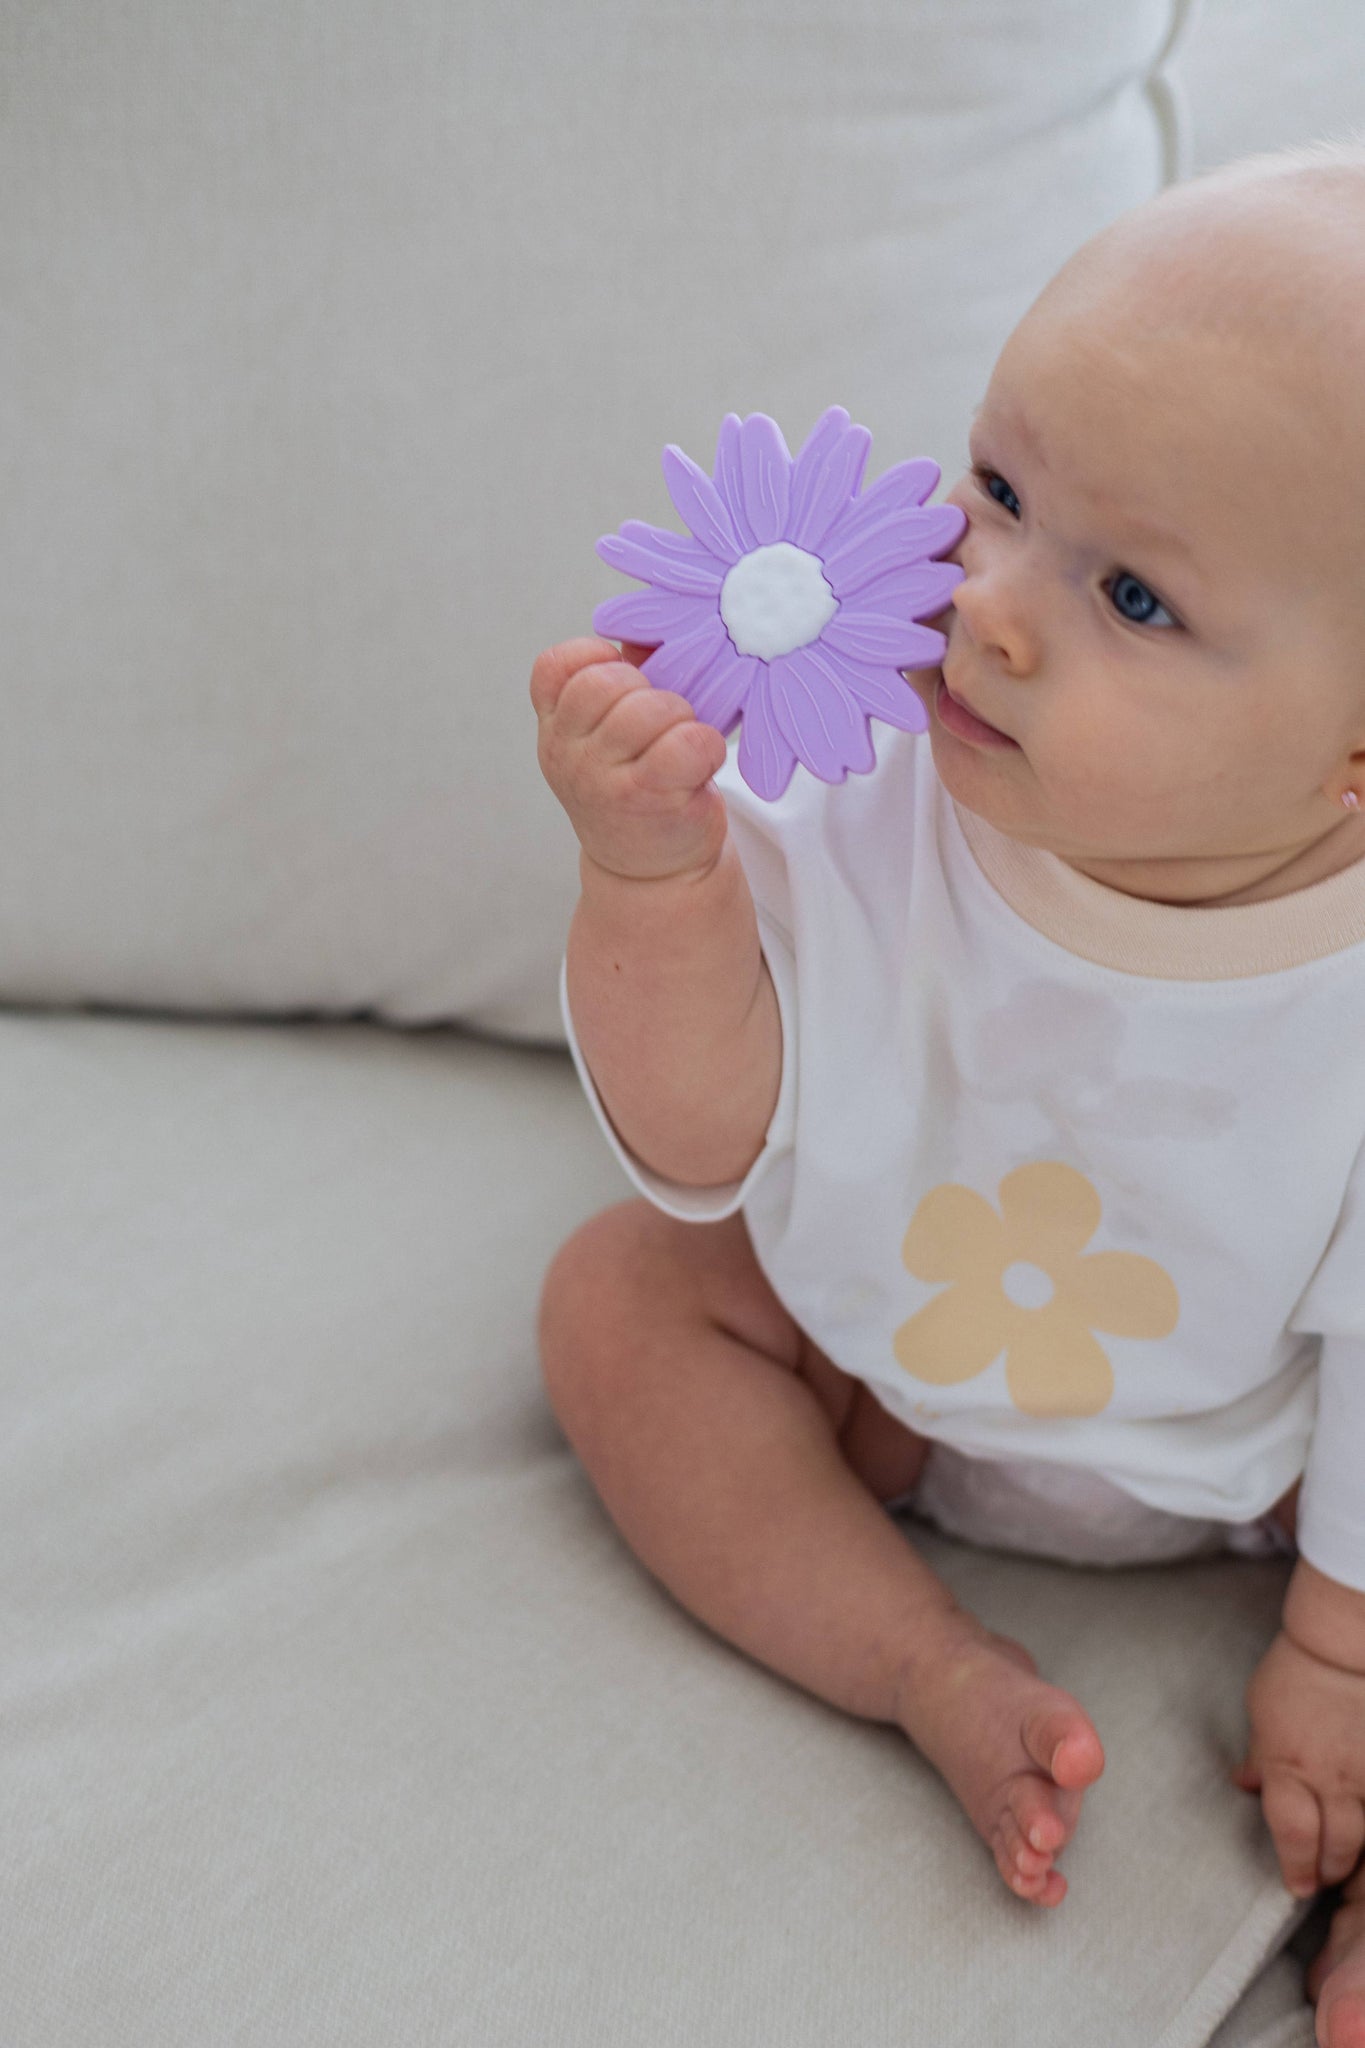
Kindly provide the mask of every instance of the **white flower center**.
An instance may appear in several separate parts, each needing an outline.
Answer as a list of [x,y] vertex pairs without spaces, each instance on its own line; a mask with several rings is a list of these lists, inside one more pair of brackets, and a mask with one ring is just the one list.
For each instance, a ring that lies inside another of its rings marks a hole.
[[1007,1266],[1001,1278],[1001,1287],[1010,1301],[1021,1308],[1034,1309],[1044,1307],[1052,1298],[1054,1291],[1053,1283],[1045,1271],[1030,1262],[1018,1261]]
[[722,584],[719,606],[722,619],[738,653],[771,660],[815,641],[839,607],[817,557],[784,540],[749,552],[733,565]]

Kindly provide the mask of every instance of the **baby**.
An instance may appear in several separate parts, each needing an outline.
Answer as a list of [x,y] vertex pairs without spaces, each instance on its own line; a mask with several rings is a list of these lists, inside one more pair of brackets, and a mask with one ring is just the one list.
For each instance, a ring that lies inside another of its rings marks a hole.
[[1055,1907],[1067,1888],[1057,1863],[1105,1757],[1083,1705],[1042,1677],[1027,1650],[966,1614],[885,1509],[908,1504],[959,1536],[1095,1563],[1145,1562],[1220,1549],[1298,1551],[1278,1632],[1248,1688],[1249,1745],[1236,1782],[1259,1793],[1287,1886],[1298,1896],[1345,1881],[1343,1901],[1309,1980],[1322,2048],[1365,2043],[1365,770],[1365,152],[1349,144],[1244,161],[1160,195],[1083,247],[1009,336],[972,425],[970,470],[948,496],[966,515],[942,668],[906,675],[931,717],[922,737],[878,725],[876,771],[830,788],[801,771],[774,805],[752,797],[718,733],[638,673],[647,649],[576,639],[542,653],[531,676],[542,769],[581,840],[581,890],[564,963],[570,1041],[602,1126],[643,1196],[592,1218],[553,1261],[540,1305],[543,1366],[555,1410],[627,1543],[688,1609],[750,1655],[851,1714],[898,1724],[944,1777],[1019,1898]]

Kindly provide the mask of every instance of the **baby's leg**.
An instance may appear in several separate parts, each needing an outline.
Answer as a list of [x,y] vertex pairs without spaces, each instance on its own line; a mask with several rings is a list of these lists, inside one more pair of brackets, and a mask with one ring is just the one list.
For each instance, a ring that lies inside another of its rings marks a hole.
[[675,1223],[639,1199],[596,1215],[563,1246],[548,1272],[540,1306],[540,1341],[547,1388],[561,1422],[623,1536],[645,1565],[695,1616],[751,1656],[848,1713],[899,1725],[944,1776],[1018,1895],[1055,1906],[1067,1887],[1052,1861],[1074,1830],[1083,1789],[1101,1774],[1104,1756],[1094,1727],[1072,1696],[1041,1681],[1028,1651],[969,1617],[879,1504],[912,1488],[928,1448],[810,1342],[779,1303],[757,1264],[741,1217],[706,1226]]

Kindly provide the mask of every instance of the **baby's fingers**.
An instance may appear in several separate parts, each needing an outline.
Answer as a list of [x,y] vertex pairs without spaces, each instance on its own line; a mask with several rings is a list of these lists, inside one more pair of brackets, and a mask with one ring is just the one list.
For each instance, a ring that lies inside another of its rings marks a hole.
[[617,778],[617,786],[653,794],[698,790],[718,772],[726,757],[725,741],[717,730],[697,720],[690,704],[682,696],[643,684],[622,694],[586,735],[582,748],[583,769],[593,781],[605,773]]
[[676,727],[642,757],[636,768],[640,785],[652,793],[699,792],[708,785],[726,759],[726,746],[723,738],[710,726],[694,723]]
[[586,667],[617,661],[617,647],[597,636],[578,638],[556,644],[542,651],[533,664],[530,686],[532,702],[538,717],[553,713],[566,686],[574,675]]
[[1322,1804],[1323,1829],[1318,1880],[1325,1886],[1341,1883],[1353,1872],[1365,1847],[1365,1811],[1358,1797],[1348,1794],[1324,1800]]
[[652,793],[698,790],[707,784],[725,762],[726,742],[716,729],[693,718],[680,718],[660,732],[631,763],[637,787]]
[[1271,1833],[1286,1888],[1296,1897],[1310,1897],[1318,1888],[1318,1874],[1322,1835],[1322,1818],[1318,1800],[1307,1784],[1282,1768],[1270,1764],[1265,1770],[1261,1796],[1265,1819]]

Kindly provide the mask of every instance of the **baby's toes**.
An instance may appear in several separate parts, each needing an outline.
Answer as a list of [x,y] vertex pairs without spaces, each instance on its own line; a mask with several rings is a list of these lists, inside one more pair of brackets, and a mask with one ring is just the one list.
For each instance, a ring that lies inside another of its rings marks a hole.
[[992,1847],[998,1870],[1012,1893],[1025,1902],[1049,1907],[1057,1905],[1066,1894],[1067,1884],[1061,1872],[1053,1866],[1050,1857],[1032,1849],[1020,1839],[1011,1817],[1005,1817],[992,1839]]
[[1021,1839],[1033,1852],[1042,1854],[1050,1862],[1072,1837],[1079,1814],[1081,1801],[1078,1794],[1063,1790],[1047,1779],[1031,1773],[1020,1773],[1011,1783],[1009,1791],[1009,1811]]
[[1103,1773],[1105,1758],[1098,1734],[1079,1704],[1064,1697],[1057,1705],[1041,1705],[1025,1721],[1020,1733],[1024,1748],[1033,1761],[1059,1785],[1079,1789],[1090,1785]]
[[1069,1889],[1064,1875],[1052,1866],[1055,1853],[1072,1837],[1082,1795],[1064,1791],[1047,1781],[1024,1772],[1011,1781],[990,1843],[998,1869],[1015,1896],[1049,1908],[1060,1903]]
[[1025,1900],[1034,1901],[1042,1891],[1051,1872],[1050,1860],[1036,1857],[1036,1852],[1025,1852],[1032,1860],[1029,1868],[1025,1868],[1017,1852],[1011,1849],[1000,1836],[993,1844],[997,1867],[1005,1883],[1015,1895]]
[[1023,1880],[1026,1887],[1033,1888],[1044,1879],[1053,1862],[1051,1853],[1030,1845],[1022,1833],[1015,1813],[1007,1805],[1002,1812],[993,1843],[998,1867],[1013,1889],[1021,1889],[1017,1880]]

